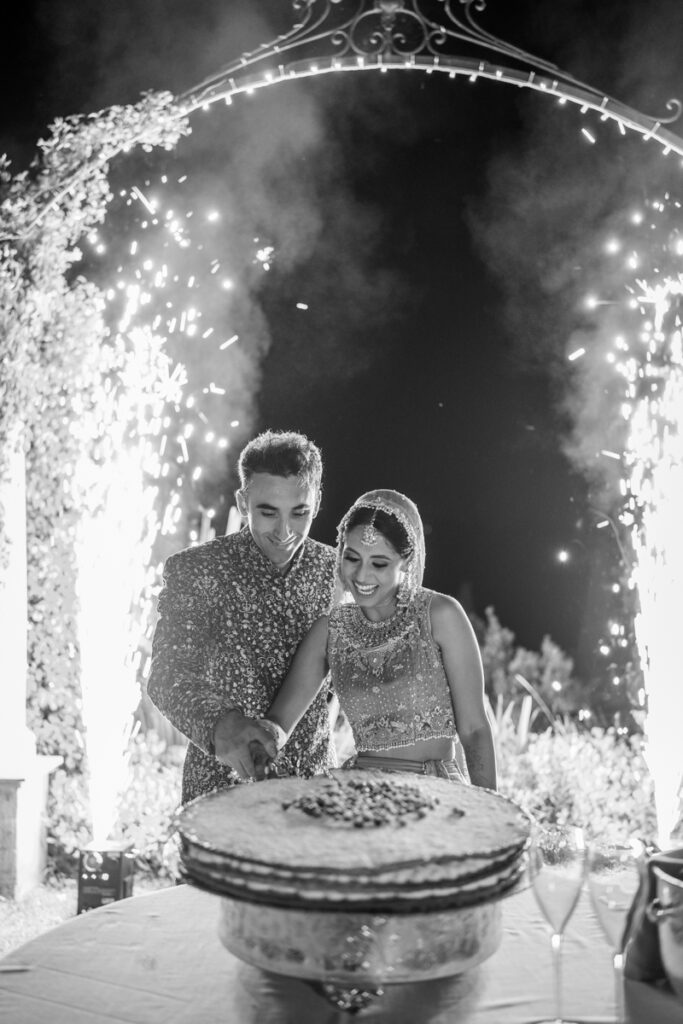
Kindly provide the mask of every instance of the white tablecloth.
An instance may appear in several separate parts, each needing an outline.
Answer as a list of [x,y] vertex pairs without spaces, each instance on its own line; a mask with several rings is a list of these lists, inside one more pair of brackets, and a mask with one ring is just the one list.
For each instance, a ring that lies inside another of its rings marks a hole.
[[[0,960],[0,1021],[4,1024],[349,1024],[352,1020],[400,1024],[526,1024],[552,1015],[552,975],[548,931],[529,890],[504,900],[504,938],[498,952],[480,967],[454,978],[416,985],[387,986],[385,994],[354,1017],[337,1011],[303,982],[266,974],[241,962],[225,950],[217,936],[219,898],[187,886],[176,886],[147,895],[132,897],[72,919]],[[564,983],[566,1016],[572,1020],[602,1024],[614,1020],[613,984],[610,953],[584,893],[566,932]],[[644,985],[630,984],[627,992],[632,1024],[682,1024],[683,1006],[670,994]]]

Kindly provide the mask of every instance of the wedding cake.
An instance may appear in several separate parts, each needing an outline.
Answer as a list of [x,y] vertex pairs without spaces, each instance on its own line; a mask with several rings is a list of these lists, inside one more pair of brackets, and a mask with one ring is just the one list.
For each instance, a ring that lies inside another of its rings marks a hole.
[[345,769],[309,779],[279,778],[216,792],[186,805],[176,819],[186,880],[224,897],[221,937],[232,953],[269,970],[305,977],[345,980],[393,976],[394,981],[454,974],[491,954],[501,940],[497,899],[517,885],[525,870],[531,822],[515,804],[492,791],[431,777]]

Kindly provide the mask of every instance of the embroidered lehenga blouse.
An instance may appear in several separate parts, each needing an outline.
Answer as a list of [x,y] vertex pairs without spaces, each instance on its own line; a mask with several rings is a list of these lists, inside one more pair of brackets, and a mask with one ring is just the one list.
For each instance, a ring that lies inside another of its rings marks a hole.
[[[229,705],[236,705],[249,717],[260,717],[267,711],[288,670],[296,648],[316,618],[328,611],[334,588],[334,549],[307,538],[285,575],[280,574],[255,544],[248,528],[181,552],[167,559],[158,606],[159,618],[155,631],[148,694],[165,716],[190,740],[183,771],[183,802],[238,781],[237,775],[213,756],[213,731],[216,723]],[[282,768],[292,774],[311,775],[334,766],[327,698],[327,687],[323,687],[295,730],[282,758]]]
[[455,740],[459,760],[463,752],[457,736],[451,692],[439,650],[432,635],[429,613],[433,592],[420,587],[413,601],[389,620],[375,623],[367,620],[357,605],[342,605],[333,609],[329,616],[328,655],[331,683],[350,722],[358,752],[388,749],[415,744],[419,741],[446,737]]

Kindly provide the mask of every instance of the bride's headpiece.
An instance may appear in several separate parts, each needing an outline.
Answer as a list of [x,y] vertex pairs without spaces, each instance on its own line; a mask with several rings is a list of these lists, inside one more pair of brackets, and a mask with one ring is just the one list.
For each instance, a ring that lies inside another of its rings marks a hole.
[[[399,591],[399,603],[406,603],[412,599],[423,580],[425,563],[425,547],[423,525],[417,506],[407,497],[399,492],[388,489],[379,489],[367,492],[358,498],[344,516],[339,524],[337,532],[337,567],[339,572],[341,568],[342,552],[349,521],[356,510],[363,508],[381,511],[397,520],[405,530],[411,550],[410,554],[406,557],[406,574]],[[361,543],[368,546],[375,544],[380,534],[373,520],[363,526],[361,537]]]

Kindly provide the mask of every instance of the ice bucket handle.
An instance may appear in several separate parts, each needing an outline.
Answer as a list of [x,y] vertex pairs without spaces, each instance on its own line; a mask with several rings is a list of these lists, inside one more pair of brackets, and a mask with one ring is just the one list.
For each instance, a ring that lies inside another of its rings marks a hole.
[[665,919],[671,917],[681,914],[683,911],[683,905],[667,904],[663,904],[659,898],[655,898],[647,905],[646,912],[648,919],[651,923],[656,924]]

